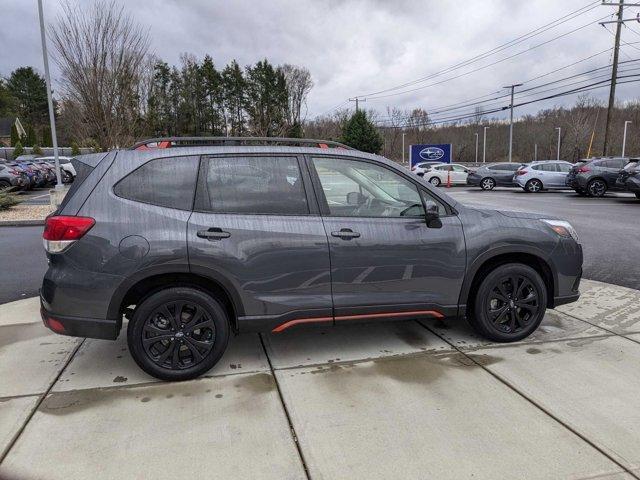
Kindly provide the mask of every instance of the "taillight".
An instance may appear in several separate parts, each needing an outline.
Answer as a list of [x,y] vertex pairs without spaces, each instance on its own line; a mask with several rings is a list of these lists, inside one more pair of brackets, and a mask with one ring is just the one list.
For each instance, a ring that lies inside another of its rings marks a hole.
[[46,219],[43,235],[43,242],[45,250],[49,253],[59,253],[84,236],[95,224],[95,219],[88,217],[66,216],[51,216]]
[[587,173],[591,171],[589,167],[585,166],[581,166],[583,167],[579,167],[576,171],[578,173]]
[[516,176],[519,176],[524,175],[528,172],[525,170],[517,170],[515,173]]

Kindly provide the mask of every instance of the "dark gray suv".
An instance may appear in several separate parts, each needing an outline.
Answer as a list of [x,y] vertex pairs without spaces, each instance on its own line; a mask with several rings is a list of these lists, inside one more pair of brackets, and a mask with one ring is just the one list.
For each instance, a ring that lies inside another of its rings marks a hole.
[[612,158],[603,158],[583,160],[577,163],[571,169],[565,180],[566,186],[573,188],[579,195],[597,197],[603,197],[608,190],[617,190],[624,189],[615,184],[621,171],[629,161],[629,158],[617,157]]
[[278,139],[159,139],[137,145],[132,149],[78,157],[75,162],[77,177],[60,208],[47,219],[43,239],[49,262],[41,290],[42,318],[47,327],[60,334],[115,340],[126,317],[128,344],[134,360],[148,373],[164,380],[185,380],[206,372],[221,358],[231,332],[254,331],[279,332],[303,324],[318,323],[328,325],[360,320],[395,320],[425,318],[466,318],[483,335],[498,342],[518,341],[536,330],[547,308],[577,300],[583,252],[569,223],[540,215],[466,207],[392,161],[326,141]]

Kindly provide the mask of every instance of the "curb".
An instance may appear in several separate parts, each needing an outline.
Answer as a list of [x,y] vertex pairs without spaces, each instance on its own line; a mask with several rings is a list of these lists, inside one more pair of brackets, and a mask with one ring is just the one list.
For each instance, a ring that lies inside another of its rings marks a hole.
[[41,220],[18,220],[0,221],[0,227],[6,226],[8,227],[31,226],[45,226],[45,220],[43,219]]

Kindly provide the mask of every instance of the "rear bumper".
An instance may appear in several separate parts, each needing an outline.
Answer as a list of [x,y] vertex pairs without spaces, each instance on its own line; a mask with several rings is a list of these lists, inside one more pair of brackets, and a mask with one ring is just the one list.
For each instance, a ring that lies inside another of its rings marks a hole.
[[629,177],[626,181],[624,186],[628,191],[633,192],[640,192],[640,178],[634,177]]
[[480,185],[481,177],[476,175],[468,175],[467,177],[466,184],[470,186],[476,186]]
[[116,340],[121,326],[118,321],[112,320],[85,318],[61,316],[53,314],[47,310],[41,296],[41,315],[44,325],[51,330],[56,333],[69,336],[94,338],[99,339]]

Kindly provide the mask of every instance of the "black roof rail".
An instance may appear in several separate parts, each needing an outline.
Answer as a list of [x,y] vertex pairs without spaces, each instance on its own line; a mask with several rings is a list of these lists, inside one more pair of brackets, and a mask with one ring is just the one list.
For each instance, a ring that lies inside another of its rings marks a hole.
[[314,139],[288,138],[281,137],[161,137],[143,140],[134,144],[131,148],[133,151],[139,149],[144,150],[154,148],[168,148],[198,146],[233,146],[257,144],[266,145],[307,146],[315,146],[321,148],[339,148],[353,150],[353,148],[338,142]]

